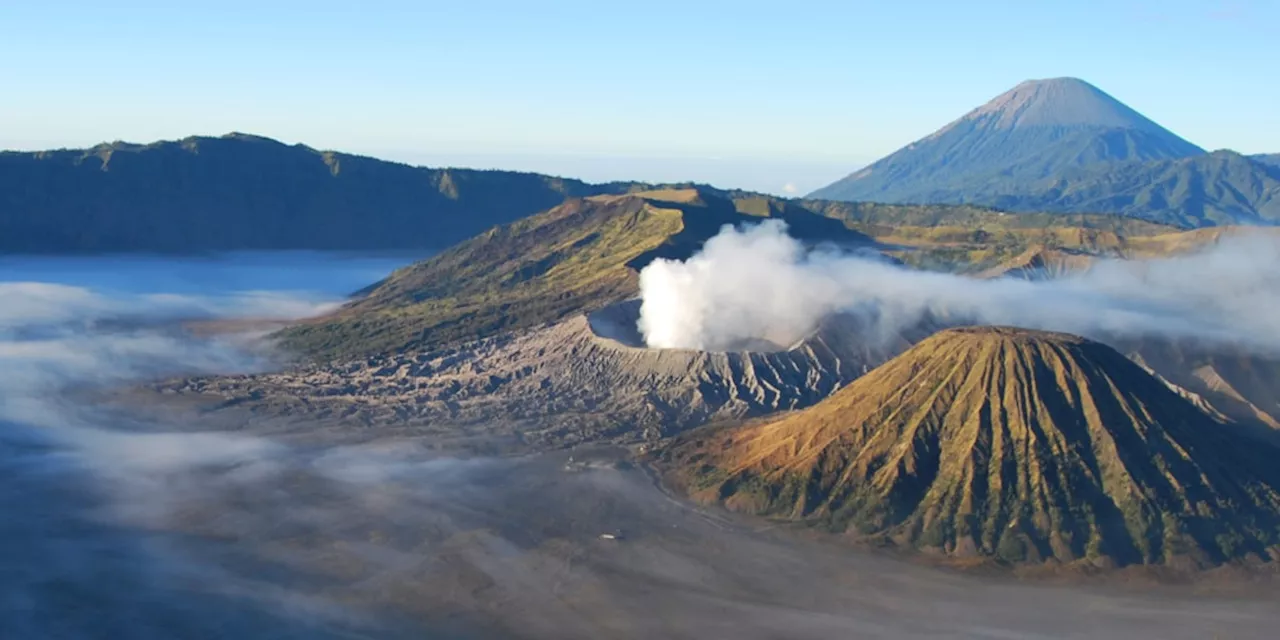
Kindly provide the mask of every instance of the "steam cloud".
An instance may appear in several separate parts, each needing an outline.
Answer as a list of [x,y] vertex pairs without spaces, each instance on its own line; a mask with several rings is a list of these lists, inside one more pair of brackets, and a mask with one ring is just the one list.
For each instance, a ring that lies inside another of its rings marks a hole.
[[1014,326],[1068,332],[1096,338],[1154,335],[1240,342],[1259,348],[1280,351],[1280,326],[1273,321],[1280,309],[1280,242],[1275,235],[1229,236],[1210,249],[1179,257],[1145,261],[1105,260],[1084,273],[1052,280],[980,279],[951,274],[912,270],[878,259],[826,250],[809,251],[786,233],[785,222],[770,220],[746,229],[725,228],[687,261],[656,260],[640,273],[642,304],[638,327],[650,347],[733,350],[763,339],[783,349],[806,336],[828,315],[839,312],[865,315],[880,336],[889,336],[929,317],[959,323]]

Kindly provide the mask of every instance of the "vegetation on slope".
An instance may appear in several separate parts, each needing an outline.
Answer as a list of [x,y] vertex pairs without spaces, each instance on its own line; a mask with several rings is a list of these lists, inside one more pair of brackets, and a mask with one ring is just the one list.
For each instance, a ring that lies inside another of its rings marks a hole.
[[1071,228],[1124,235],[1149,235],[1168,232],[1177,229],[1166,224],[1108,214],[1087,213],[1069,216],[1054,213],[1032,212],[1013,214],[1006,211],[978,205],[912,204],[884,204],[868,202],[849,202],[806,199],[795,201],[796,205],[828,217],[835,218],[872,235],[882,235],[874,232],[881,229],[885,233],[900,233],[902,229],[939,230],[943,233],[956,231],[971,232],[978,230],[993,232]]
[[[502,224],[551,208],[571,197],[624,193],[651,188],[634,182],[597,185],[527,173],[422,168],[292,145],[239,133],[216,138],[200,137],[143,145],[111,142],[90,149],[0,154],[0,252],[192,252],[257,249],[440,249]],[[1025,248],[1036,228],[1082,226],[1132,234],[1147,233],[1133,223],[1104,216],[1086,215],[1064,219],[1044,214],[1013,216],[984,207],[931,205],[885,205],[786,200],[757,194],[697,187],[700,192],[735,201],[743,215],[798,215],[805,211],[841,220],[851,228],[871,235],[931,241],[968,234],[1004,232],[999,242],[1020,245],[1008,252],[1014,255]]]
[[1271,232],[1249,227],[1213,227],[1188,231],[1129,236],[1104,233],[1062,233],[1047,229],[1043,241],[1032,244],[1020,254],[1000,261],[983,270],[973,270],[976,265],[990,263],[991,259],[1004,253],[1002,249],[1019,245],[1015,244],[991,246],[978,245],[960,254],[962,259],[953,264],[953,270],[969,271],[976,277],[987,278],[1004,276],[1031,279],[1053,278],[1088,271],[1101,259],[1145,259],[1166,258],[1195,251],[1220,242],[1224,237],[1247,234],[1252,235]]
[[1109,214],[1074,214],[1032,213],[1016,214],[977,205],[855,203],[820,200],[785,200],[756,194],[733,192],[732,197],[744,213],[767,215],[785,211],[803,210],[842,221],[847,227],[865,234],[883,244],[883,252],[914,268],[977,274],[990,271],[1029,252],[1040,251],[1059,251],[1091,257],[1135,257],[1155,254],[1137,248],[1152,245],[1150,238],[1175,237],[1182,229],[1176,226]]
[[622,192],[632,185],[591,185],[578,181],[527,173],[421,168],[369,158],[288,145],[255,136],[233,134],[219,138],[197,137],[145,145],[114,143],[87,149],[28,153],[0,152],[0,252],[190,252],[263,249],[354,250],[443,248],[500,223],[513,221],[559,204],[567,197]]
[[[1244,224],[1280,224],[1280,166],[1225,150],[1191,157],[1135,162],[1104,162],[1069,168],[1039,177],[993,174],[946,186],[931,185],[898,198],[884,197],[884,201],[986,205],[1012,212],[1048,212],[1052,214],[1109,213],[1184,227]],[[822,197],[837,197],[820,190]]]
[[[350,357],[432,347],[557,320],[573,313],[598,308],[636,295],[638,270],[657,257],[685,259],[724,226],[757,222],[759,218],[739,213],[731,202],[706,191],[686,189],[574,199],[538,215],[493,229],[425,261],[400,270],[335,315],[286,330],[282,335],[286,345],[318,358]],[[871,241],[834,220],[803,211],[780,214],[797,237],[808,240],[864,245]]]
[[988,275],[993,269],[1002,269],[1028,255],[1045,252],[1092,257],[1130,257],[1135,248],[1153,238],[1176,235],[1181,231],[1177,227],[1111,215],[1085,214],[1069,216],[1038,213],[1018,215],[970,206],[914,205],[871,205],[859,203],[824,203],[816,209],[846,222],[850,227],[864,232],[891,248],[888,253],[908,265],[916,268]]
[[727,224],[755,223],[765,216],[784,219],[793,235],[809,241],[864,245],[877,243],[880,250],[911,266],[969,272],[987,271],[1038,247],[1090,256],[1156,255],[1163,246],[1196,246],[1212,237],[1179,243],[1164,239],[1187,236],[1165,225],[1105,215],[1056,216],[1044,215],[1015,216],[976,207],[941,205],[877,205],[788,200],[758,194],[701,188],[675,188],[571,200],[542,214],[492,229],[429,260],[401,270],[334,315],[285,331],[285,344],[314,358],[356,357],[412,349],[426,349],[548,322],[636,295],[637,270],[654,257],[685,258]]
[[1230,151],[1218,152],[1174,160],[1090,166],[1065,172],[1039,181],[988,185],[965,193],[965,199],[1016,211],[1091,212],[1103,211],[1129,216],[1146,218],[1188,227],[1240,224],[1280,224],[1280,168]]
[[[1048,212],[1053,214],[1108,213],[1185,227],[1243,224],[1280,224],[1280,165],[1226,151],[1188,157],[1138,162],[1103,162],[1068,168],[1038,177],[998,174],[984,175],[950,185],[931,185],[898,197],[881,197],[888,202],[947,203],[985,205],[1013,212]],[[821,190],[822,197],[840,197]]]
[[941,331],[812,408],[769,423],[690,437],[664,453],[695,497],[743,511],[822,524],[833,530],[957,556],[990,556],[1007,562],[1086,561],[1102,564],[1162,564],[1200,567],[1235,561],[1280,560],[1280,479],[1273,463],[1277,451],[1234,435],[1121,354],[1107,346],[1071,336],[1002,328],[972,328]]

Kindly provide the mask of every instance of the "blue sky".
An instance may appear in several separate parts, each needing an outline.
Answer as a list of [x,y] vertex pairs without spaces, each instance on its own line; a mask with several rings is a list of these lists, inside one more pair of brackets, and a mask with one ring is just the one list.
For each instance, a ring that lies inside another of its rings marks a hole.
[[0,147],[25,149],[88,145],[105,140],[147,141],[240,130],[296,142],[413,162],[538,170],[594,179],[696,180],[772,191],[813,189],[934,130],[1024,79],[1070,75],[1084,78],[1198,145],[1250,152],[1280,152],[1279,0],[1080,0],[1072,2],[860,2],[557,1],[346,2],[277,0],[201,2],[0,1]]

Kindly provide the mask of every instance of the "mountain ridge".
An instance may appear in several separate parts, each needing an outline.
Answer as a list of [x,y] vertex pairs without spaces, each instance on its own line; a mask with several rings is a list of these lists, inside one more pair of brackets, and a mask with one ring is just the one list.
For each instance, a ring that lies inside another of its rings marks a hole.
[[1066,214],[1105,211],[1132,217],[1152,219],[1185,227],[1229,225],[1274,225],[1280,223],[1280,165],[1271,165],[1229,150],[1220,150],[1197,156],[1166,160],[1073,168],[1057,176],[1027,183],[1020,193],[994,194],[978,198],[995,206],[1013,210],[1051,210]]
[[484,232],[424,261],[402,268],[336,313],[287,329],[281,334],[287,346],[314,356],[334,357],[433,347],[559,320],[578,311],[590,311],[631,298],[638,290],[638,270],[655,258],[686,259],[725,226],[751,224],[771,216],[787,221],[791,235],[805,241],[873,247],[874,241],[837,220],[800,207],[754,214],[741,212],[736,202],[709,189],[665,189],[570,199],[546,211]]
[[1276,166],[1280,166],[1280,153],[1271,153],[1269,154],[1254,154],[1248,157],[1256,161]]
[[637,183],[590,184],[577,180],[524,172],[421,167],[332,151],[321,151],[302,144],[289,145],[264,136],[235,132],[220,137],[195,137],[141,144],[122,142],[103,143],[89,148],[28,152],[0,151],[0,251],[31,253],[122,252],[184,253],[231,250],[282,249],[344,250],[441,249],[495,225],[512,221],[560,204],[565,198],[624,192],[641,186]]
[[[495,227],[550,209],[569,198],[621,194],[660,187],[638,182],[591,183],[534,173],[492,170],[422,167],[284,142],[249,133],[234,132],[220,136],[197,136],[148,143],[106,142],[84,149],[0,152],[0,253],[199,253],[234,250],[370,250],[441,249]],[[929,216],[935,220],[992,220],[1002,227],[1012,223],[1010,217],[968,206],[895,207],[798,200],[692,184],[674,184],[671,189],[693,188],[742,203],[743,211],[752,215],[811,212],[854,224],[874,209],[883,224],[898,216]],[[1127,222],[1092,215],[1090,225],[1133,226]],[[1046,216],[1032,216],[1040,224],[1053,222]]]
[[1049,245],[1096,255],[1161,253],[1171,236],[1182,237],[1177,228],[1113,216],[1011,215],[975,207],[874,205],[780,199],[757,194],[698,187],[573,198],[544,212],[487,230],[428,259],[406,267],[360,292],[360,297],[332,314],[306,321],[281,333],[285,345],[304,356],[322,359],[362,357],[398,350],[436,349],[449,344],[555,321],[577,312],[587,312],[638,295],[637,271],[654,258],[685,259],[725,225],[750,225],[772,217],[786,222],[791,235],[809,244],[830,243],[880,251],[889,259],[924,267],[993,266],[1004,256],[1011,258],[1034,246]]

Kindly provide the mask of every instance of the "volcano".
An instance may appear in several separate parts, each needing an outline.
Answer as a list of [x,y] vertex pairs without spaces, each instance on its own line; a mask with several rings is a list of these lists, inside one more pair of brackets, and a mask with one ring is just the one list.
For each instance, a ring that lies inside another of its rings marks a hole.
[[886,202],[938,202],[955,200],[965,190],[1003,180],[1038,180],[1073,168],[1099,163],[1174,159],[1204,154],[1204,150],[1167,130],[1087,82],[1072,77],[1025,81],[930,135],[837,182],[813,193],[811,197],[827,199]]
[[1197,568],[1237,561],[1280,560],[1280,484],[1273,464],[1277,450],[1238,435],[1193,406],[1165,384],[1110,347],[1075,336],[1007,328],[982,327],[942,330],[809,409],[769,423],[685,437],[664,454],[679,479],[696,498],[740,511],[817,524],[855,536],[960,557],[988,556],[1007,562],[1079,562],[1107,566],[1145,564]]
[[810,195],[814,198],[862,202],[984,205],[1015,212],[1106,213],[1137,217],[1186,228],[1235,224],[1275,224],[1280,218],[1280,171],[1264,156],[1245,156],[1225,149],[1209,153],[1164,128],[1089,83],[1072,77],[1025,81],[932,134]]
[[630,300],[533,330],[509,333],[430,351],[400,353],[329,365],[317,365],[279,373],[182,379],[157,385],[163,392],[232,399],[235,404],[249,402],[255,415],[268,420],[295,417],[301,420],[516,437],[523,443],[540,449],[603,441],[622,443],[651,442],[709,422],[733,421],[810,406],[929,335],[935,328],[927,323],[891,335],[874,328],[867,319],[845,314],[832,315],[794,345],[777,345],[764,340],[750,340],[732,350],[657,349],[646,347],[636,327],[640,301]]

